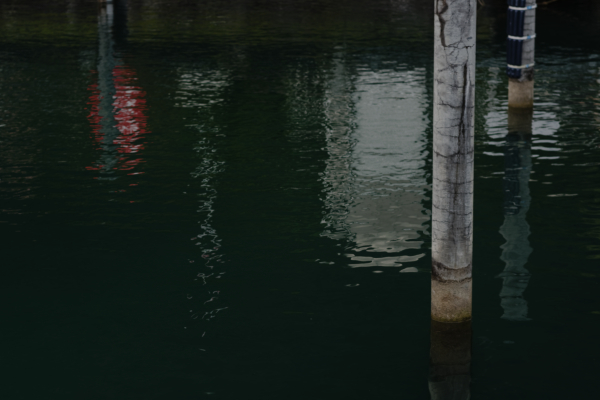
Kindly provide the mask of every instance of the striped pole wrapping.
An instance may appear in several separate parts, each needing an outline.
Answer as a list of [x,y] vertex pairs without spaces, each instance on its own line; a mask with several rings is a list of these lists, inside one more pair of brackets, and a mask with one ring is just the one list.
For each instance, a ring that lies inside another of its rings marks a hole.
[[533,72],[534,58],[535,26],[536,0],[508,0],[507,29],[508,38],[507,49],[507,74],[510,78],[514,78],[518,79],[522,77],[526,79],[531,80]]

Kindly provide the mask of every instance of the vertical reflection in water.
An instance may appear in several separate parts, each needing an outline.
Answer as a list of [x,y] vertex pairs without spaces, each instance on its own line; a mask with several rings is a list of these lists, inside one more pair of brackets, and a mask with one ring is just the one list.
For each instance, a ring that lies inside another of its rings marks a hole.
[[197,289],[192,293],[188,293],[187,298],[192,302],[191,311],[191,319],[208,322],[215,318],[219,312],[226,308],[220,304],[220,290],[216,283],[225,272],[220,267],[223,255],[220,251],[221,245],[221,240],[213,225],[214,206],[217,196],[215,181],[223,168],[224,162],[219,160],[216,146],[214,142],[215,136],[223,136],[213,122],[214,108],[223,100],[222,91],[228,83],[228,76],[226,71],[197,67],[181,67],[178,72],[178,85],[175,97],[175,107],[192,109],[197,112],[200,123],[187,126],[193,129],[197,129],[202,136],[194,148],[198,156],[199,164],[190,175],[199,183],[199,189],[197,193],[198,207],[197,211],[198,215],[199,233],[191,239],[193,244],[200,255],[189,260],[197,274],[195,278]]
[[423,242],[419,232],[429,220],[429,216],[423,214],[422,201],[428,186],[425,179],[425,165],[424,156],[426,123],[424,118],[425,80],[425,70],[421,68],[411,70],[397,66],[398,70],[363,71],[359,76],[357,88],[361,98],[357,103],[358,126],[356,130],[357,143],[355,147],[358,202],[347,220],[356,234],[357,251],[365,249],[369,252],[384,253],[396,253],[395,257],[379,257],[366,264],[357,264],[353,266],[400,266],[406,262],[416,261],[425,254],[418,251],[398,257],[398,253],[411,249],[420,249]]
[[465,400],[470,399],[470,381],[471,345],[472,334],[471,321],[460,323],[443,323],[431,320],[431,329],[430,369],[429,382],[429,389],[432,400]]
[[[201,253],[199,260],[199,270],[196,279],[203,288],[208,287],[206,296],[200,300],[203,302],[201,311],[193,310],[192,319],[201,319],[208,322],[217,316],[220,311],[227,307],[219,307],[220,290],[212,285],[207,286],[210,280],[219,279],[225,273],[219,265],[222,261],[223,254],[219,250],[221,246],[221,240],[212,225],[214,206],[217,195],[214,182],[216,176],[221,170],[224,163],[217,160],[214,146],[207,137],[203,137],[195,148],[201,161],[199,166],[191,174],[193,178],[200,180],[200,191],[198,195],[199,206],[197,210],[200,217],[198,223],[201,230],[194,239],[198,238],[195,244]],[[187,295],[190,300],[192,295]]]
[[67,2],[66,9],[66,13],[67,19],[69,24],[73,24],[77,21],[76,20],[77,0],[70,0]]
[[352,98],[353,88],[352,78],[345,64],[344,55],[340,50],[334,55],[331,75],[325,95],[325,114],[327,122],[326,140],[328,156],[323,176],[324,189],[325,194],[324,201],[328,210],[322,221],[325,225],[323,235],[334,239],[348,238],[351,230],[346,222],[353,196],[352,190],[354,178],[352,171],[352,148],[354,144],[351,133],[355,123],[355,114],[354,103]]
[[531,200],[529,185],[532,164],[531,155],[532,110],[509,109],[508,120],[508,126],[509,132],[506,138],[505,152],[504,201],[504,222],[499,231],[507,242],[502,247],[501,259],[506,265],[504,271],[497,276],[503,280],[502,288],[500,294],[502,307],[504,311],[502,318],[517,321],[529,320],[527,303],[523,296],[531,275],[525,266],[532,251],[529,242],[530,229],[526,220],[526,216]]
[[117,179],[111,176],[118,161],[117,144],[113,143],[119,134],[114,113],[113,100],[116,94],[116,89],[112,74],[117,64],[114,53],[114,44],[112,36],[112,28],[114,20],[114,11],[113,4],[101,3],[100,14],[98,18],[99,57],[98,68],[98,83],[90,87],[92,93],[90,100],[91,111],[89,117],[95,136],[95,140],[99,143],[102,154],[99,161],[92,167],[87,167],[88,170],[100,170],[101,176],[97,179]]
[[[147,132],[147,118],[144,112],[146,108],[145,93],[140,87],[134,84],[137,79],[135,71],[116,58],[113,31],[116,11],[124,14],[126,10],[125,6],[114,8],[112,2],[102,3],[98,23],[99,45],[98,83],[90,86],[90,113],[88,117],[92,125],[95,140],[98,144],[102,154],[99,161],[85,169],[99,171],[100,176],[95,178],[101,180],[116,180],[115,171],[129,171],[128,175],[142,174],[144,172],[133,172],[136,166],[144,161],[135,155],[144,148],[144,144],[139,142]],[[119,16],[120,21],[125,21],[125,16]]]
[[339,54],[335,61],[335,68],[326,94],[328,127],[327,147],[329,154],[324,179],[327,194],[325,200],[328,211],[324,219],[326,226],[324,235],[337,239],[346,237],[355,244],[349,249],[354,253],[349,255],[355,263],[351,267],[400,267],[403,263],[415,261],[424,256],[420,249],[423,243],[420,232],[429,219],[423,211],[422,201],[428,187],[425,177],[425,139],[426,123],[424,102],[425,96],[425,70],[418,68],[410,70],[403,66],[395,65],[389,69],[360,68],[355,77],[351,78]]

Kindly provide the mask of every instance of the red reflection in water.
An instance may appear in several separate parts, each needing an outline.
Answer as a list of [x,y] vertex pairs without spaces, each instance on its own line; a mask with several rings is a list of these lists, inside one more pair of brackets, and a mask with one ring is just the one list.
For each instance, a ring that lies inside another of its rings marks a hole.
[[[145,92],[133,83],[137,80],[136,73],[132,68],[118,65],[114,68],[112,72],[114,86],[116,91],[112,105],[113,109],[101,114],[101,101],[103,96],[97,83],[89,86],[88,90],[92,92],[89,98],[89,102],[91,111],[88,117],[90,121],[95,141],[99,144],[98,150],[115,154],[111,168],[98,162],[93,166],[86,167],[87,170],[116,170],[127,171],[132,170],[144,160],[140,157],[134,158],[130,155],[138,153],[144,149],[144,135],[149,132],[147,128],[147,117],[144,113],[146,107]],[[102,121],[111,112],[119,134],[111,140],[105,137],[103,129],[110,120]],[[143,172],[134,172],[127,175],[143,174]]]

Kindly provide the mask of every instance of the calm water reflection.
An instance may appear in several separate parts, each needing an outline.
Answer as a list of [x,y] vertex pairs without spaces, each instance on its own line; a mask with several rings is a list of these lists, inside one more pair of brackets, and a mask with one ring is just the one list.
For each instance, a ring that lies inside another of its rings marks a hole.
[[529,282],[531,275],[525,266],[532,250],[529,244],[530,227],[527,222],[526,217],[531,201],[529,186],[532,166],[531,157],[531,136],[532,112],[510,109],[508,115],[509,133],[506,138],[504,186],[504,222],[499,231],[507,242],[501,246],[503,250],[500,258],[506,263],[504,271],[497,276],[503,280],[502,289],[500,293],[502,307],[504,311],[502,318],[515,321],[529,320],[527,316],[527,302],[523,299],[523,294]]
[[471,375],[472,341],[472,325],[470,321],[456,324],[441,323],[431,320],[431,339],[429,385],[429,389],[432,400],[467,400],[471,398]]
[[327,146],[329,157],[324,175],[326,190],[325,203],[329,211],[325,216],[325,236],[335,239],[345,239],[353,242],[347,249],[351,267],[398,267],[415,261],[426,255],[420,251],[429,218],[423,206],[428,188],[424,171],[427,155],[425,134],[427,120],[425,98],[425,69],[411,70],[408,65],[399,64],[394,60],[380,60],[384,68],[374,71],[366,65],[358,64],[353,75],[344,70],[343,61],[337,59],[327,98],[328,119]]
[[[600,178],[600,66],[598,8],[593,2],[583,13],[558,2],[538,10],[536,105],[532,118],[517,122],[508,114],[504,59],[505,1],[479,8],[477,84],[473,342],[470,326],[458,335],[429,322],[432,24],[433,3],[410,1],[281,2],[128,0],[100,7],[96,0],[46,2],[29,0],[0,3],[0,217],[7,316],[5,364],[9,365],[8,398],[188,399],[211,398],[427,399],[448,397],[553,399],[587,395],[593,390],[600,351],[596,338],[600,320],[597,262],[600,257],[600,210],[597,183]],[[568,39],[554,27],[571,20]]]
[[[135,171],[137,165],[144,162],[139,153],[144,149],[144,143],[139,139],[144,139],[147,132],[147,119],[145,115],[146,103],[144,98],[145,94],[141,88],[135,85],[137,79],[135,70],[125,65],[117,57],[114,40],[118,33],[115,27],[115,11],[112,3],[106,4],[102,2],[98,23],[98,39],[99,43],[97,77],[98,82],[89,86],[91,93],[88,104],[90,109],[89,119],[92,126],[94,139],[98,144],[102,154],[99,161],[92,166],[86,167],[87,170],[99,170],[100,176],[95,179],[106,180],[116,180],[115,171],[128,171],[126,175],[136,175],[144,172]],[[127,10],[120,6],[117,10],[124,14]],[[135,182],[128,186],[138,186]],[[124,19],[124,15],[118,16]]]

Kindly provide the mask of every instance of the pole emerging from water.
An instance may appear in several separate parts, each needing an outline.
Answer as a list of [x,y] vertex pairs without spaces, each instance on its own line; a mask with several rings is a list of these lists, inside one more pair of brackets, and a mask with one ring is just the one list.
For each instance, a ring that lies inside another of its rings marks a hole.
[[474,165],[474,99],[475,77],[476,10],[477,0],[435,0],[434,72],[433,137],[433,187],[432,210],[432,258],[431,316],[434,321],[454,323],[471,320],[472,284],[473,181]]

